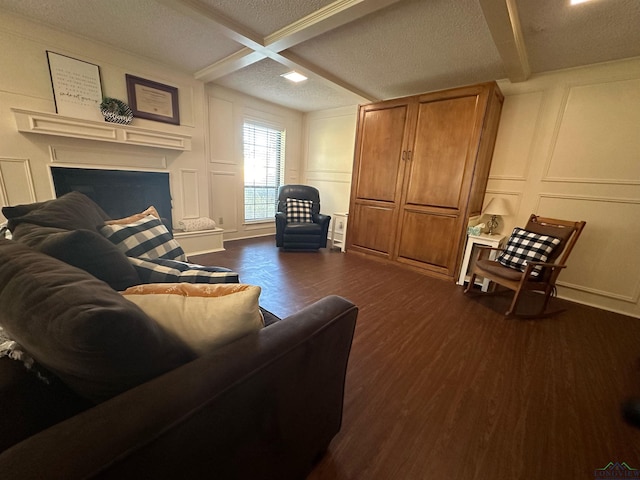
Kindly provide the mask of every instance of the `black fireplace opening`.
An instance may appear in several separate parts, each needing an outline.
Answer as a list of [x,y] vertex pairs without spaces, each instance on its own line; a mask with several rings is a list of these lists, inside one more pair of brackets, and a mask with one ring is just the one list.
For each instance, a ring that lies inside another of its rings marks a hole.
[[169,173],[140,171],[95,169],[85,168],[51,167],[52,174],[56,197],[75,191],[81,192],[93,200],[113,219],[123,218],[143,211],[150,206],[154,206],[157,210],[168,229],[172,231],[172,204],[169,180]]

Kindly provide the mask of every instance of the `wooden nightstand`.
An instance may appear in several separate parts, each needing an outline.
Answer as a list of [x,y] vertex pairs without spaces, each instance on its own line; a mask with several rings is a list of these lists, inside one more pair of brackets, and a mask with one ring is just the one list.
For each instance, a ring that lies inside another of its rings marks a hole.
[[[498,234],[491,235],[483,233],[479,235],[468,235],[465,251],[459,277],[457,284],[464,285],[469,279],[468,273],[470,262],[474,261],[477,254],[473,254],[474,246],[479,245],[487,246],[495,248],[501,248],[503,245],[506,238],[504,235]],[[482,285],[482,291],[486,292],[488,289],[490,281],[483,278]],[[489,259],[495,259],[496,255],[496,251],[491,251]]]

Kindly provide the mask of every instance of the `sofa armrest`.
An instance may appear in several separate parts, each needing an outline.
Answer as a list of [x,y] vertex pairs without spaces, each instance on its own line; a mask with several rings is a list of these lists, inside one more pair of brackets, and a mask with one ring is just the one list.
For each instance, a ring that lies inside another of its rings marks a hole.
[[357,307],[341,297],[329,296],[276,323],[120,395],[33,436],[0,454],[0,471],[11,472],[14,478],[89,478],[210,478],[272,478],[277,479],[304,478],[341,426],[345,373],[357,315]]

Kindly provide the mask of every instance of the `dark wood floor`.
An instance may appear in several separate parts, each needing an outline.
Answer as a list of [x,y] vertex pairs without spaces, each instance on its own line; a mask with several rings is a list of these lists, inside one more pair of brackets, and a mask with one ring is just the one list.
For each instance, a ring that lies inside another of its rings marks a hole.
[[622,400],[631,395],[640,395],[640,320],[556,299],[551,304],[568,307],[566,311],[546,320],[504,319],[510,296],[465,297],[460,286],[351,254],[325,250],[317,253],[279,252],[272,237],[224,243],[227,251],[192,258],[201,263],[227,266],[239,272],[241,281],[262,286],[261,305],[282,318],[330,293],[344,296],[359,306],[360,311],[348,369],[342,429],[309,480],[378,479],[507,480],[520,479],[594,479],[594,470],[618,461],[640,469],[640,431],[624,423],[619,413]]

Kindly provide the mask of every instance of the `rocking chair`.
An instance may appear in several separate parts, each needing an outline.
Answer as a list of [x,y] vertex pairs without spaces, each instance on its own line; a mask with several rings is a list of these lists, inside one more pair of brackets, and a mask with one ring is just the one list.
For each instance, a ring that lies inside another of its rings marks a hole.
[[[489,259],[490,250],[502,250],[488,247],[480,247],[477,260],[472,268],[468,285],[463,292],[468,293],[473,287],[477,275],[515,291],[511,305],[505,315],[532,318],[545,317],[558,312],[546,312],[550,297],[555,291],[557,278],[562,269],[566,268],[566,261],[585,225],[585,221],[575,222],[547,218],[531,215],[524,230],[516,228],[501,253],[493,260]],[[516,313],[521,294],[526,291],[537,291],[543,293],[542,305],[538,312],[531,315],[520,315]]]

